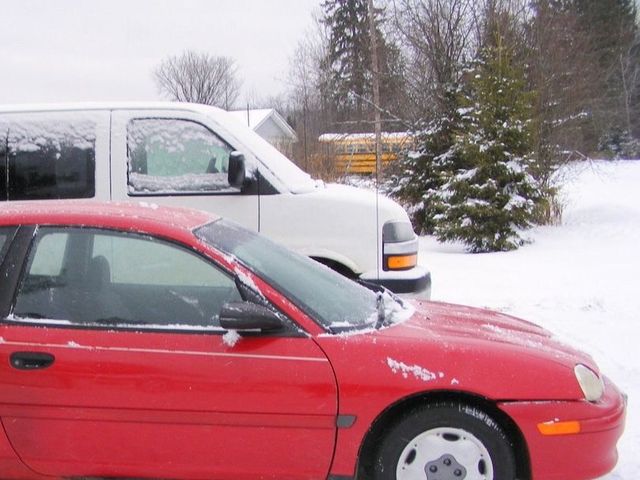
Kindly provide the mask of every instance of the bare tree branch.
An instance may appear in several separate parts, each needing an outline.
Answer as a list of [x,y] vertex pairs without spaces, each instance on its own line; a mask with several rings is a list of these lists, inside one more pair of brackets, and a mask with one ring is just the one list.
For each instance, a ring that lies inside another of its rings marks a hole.
[[170,100],[218,106],[227,110],[231,108],[239,96],[241,83],[237,76],[239,70],[234,60],[229,57],[221,56],[213,56],[206,53],[199,53],[192,51],[185,51],[181,55],[168,57],[163,60],[153,73],[154,78],[160,92]]
[[418,116],[423,116],[438,109],[445,89],[451,84],[456,82],[463,71],[462,65],[472,54],[474,34],[473,23],[476,4],[475,0],[393,0],[393,15],[395,26],[409,55],[409,64],[408,81],[410,92],[409,97],[413,99]]

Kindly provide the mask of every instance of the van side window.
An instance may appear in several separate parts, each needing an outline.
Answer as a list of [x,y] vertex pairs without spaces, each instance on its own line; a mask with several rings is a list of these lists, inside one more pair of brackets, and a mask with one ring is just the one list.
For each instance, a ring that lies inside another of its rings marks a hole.
[[203,125],[188,120],[161,118],[132,119],[127,127],[128,175],[129,194],[169,194],[215,192],[239,192],[228,184],[228,172],[229,154],[233,151],[232,147]]
[[32,115],[8,115],[0,119],[0,158],[2,162],[0,169],[0,192],[1,200],[26,200],[72,198],[92,198],[95,194],[95,156],[96,124],[90,118],[78,117],[71,118],[68,114],[59,116],[55,114],[36,114]]

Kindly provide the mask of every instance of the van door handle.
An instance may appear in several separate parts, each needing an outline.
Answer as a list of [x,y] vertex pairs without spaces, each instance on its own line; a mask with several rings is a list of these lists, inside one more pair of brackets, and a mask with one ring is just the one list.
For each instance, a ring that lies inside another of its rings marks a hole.
[[10,363],[12,367],[21,370],[28,370],[43,369],[48,367],[54,363],[55,357],[49,353],[39,352],[13,352],[10,357]]

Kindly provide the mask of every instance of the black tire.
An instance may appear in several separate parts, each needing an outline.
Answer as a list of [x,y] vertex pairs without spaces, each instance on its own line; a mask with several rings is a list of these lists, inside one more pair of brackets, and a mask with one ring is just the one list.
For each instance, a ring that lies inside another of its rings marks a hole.
[[[385,434],[374,457],[369,463],[370,471],[366,477],[375,480],[402,480],[418,478],[430,480],[460,480],[481,478],[488,480],[514,480],[516,476],[516,463],[512,443],[497,422],[481,410],[475,407],[455,402],[439,402],[422,406],[408,412],[392,425]],[[462,454],[470,451],[473,461],[465,460]]]

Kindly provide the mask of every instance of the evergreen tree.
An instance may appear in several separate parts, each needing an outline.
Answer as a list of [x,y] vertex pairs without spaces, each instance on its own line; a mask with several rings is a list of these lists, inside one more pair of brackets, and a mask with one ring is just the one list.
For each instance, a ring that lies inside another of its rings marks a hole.
[[513,53],[504,44],[498,32],[494,30],[493,41],[482,49],[468,77],[469,83],[462,97],[461,120],[464,126],[452,149],[457,155],[457,167],[436,195],[443,210],[435,216],[435,234],[442,241],[463,241],[472,252],[497,251],[515,249],[524,242],[520,231],[532,225],[542,194],[541,188],[529,172],[532,163],[531,112],[531,94],[526,93],[523,70],[516,64]]
[[369,92],[368,66],[371,62],[368,17],[368,8],[366,0],[325,0],[323,7],[325,15],[323,20],[330,30],[329,48],[327,64],[331,72],[330,80],[332,84],[334,100],[342,109],[349,108],[361,112],[363,108],[363,96]]
[[386,174],[391,174],[385,188],[406,207],[412,219],[414,228],[421,233],[433,234],[435,225],[435,219],[444,212],[446,205],[438,194],[441,189],[458,167],[459,153],[456,144],[456,139],[462,127],[459,91],[463,75],[465,54],[470,50],[471,24],[467,20],[472,17],[473,2],[425,2],[417,0],[401,0],[395,5],[396,25],[404,39],[412,65],[408,74],[411,94],[410,107],[404,111],[417,120],[415,146],[392,164]]
[[[323,59],[321,68],[329,73],[324,77],[324,84],[320,88],[328,95],[332,107],[339,122],[369,120],[373,111],[372,96],[371,39],[369,25],[367,0],[325,0],[322,5],[324,13],[323,22],[329,30],[329,43],[327,57]],[[383,20],[383,10],[376,8],[374,14],[376,26],[376,39],[378,50],[380,78],[381,109],[397,109],[402,102],[405,90],[403,83],[403,59],[399,49],[385,38],[380,27]]]
[[579,152],[587,154],[593,151],[598,139],[589,130],[591,110],[589,104],[594,97],[594,86],[599,76],[587,56],[589,41],[580,29],[577,16],[569,4],[570,0],[533,0],[532,5],[532,17],[525,26],[528,47],[525,51],[526,59],[528,88],[536,92],[534,111],[535,123],[535,149],[537,157],[535,176],[545,185],[551,185],[555,171],[570,156],[561,152]]
[[577,16],[580,29],[588,40],[588,51],[582,53],[590,60],[591,68],[597,69],[598,73],[593,86],[594,92],[590,105],[593,128],[592,133],[596,138],[604,136],[614,136],[622,131],[628,134],[629,127],[625,121],[623,63],[634,41],[637,30],[637,13],[635,0],[569,0],[571,8]]
[[450,85],[444,88],[440,114],[426,124],[416,135],[416,149],[405,153],[391,168],[390,176],[386,187],[392,195],[403,203],[410,214],[414,228],[421,234],[433,234],[436,223],[435,219],[445,211],[446,205],[440,195],[440,190],[459,165],[459,154],[455,139],[461,128],[461,113],[465,112],[459,108],[459,85]]
[[638,158],[640,155],[640,29],[637,29],[634,41],[629,50],[624,67],[624,72],[625,106],[627,110],[627,120],[629,135],[631,138],[630,142],[635,143],[635,147],[628,144],[629,153],[632,158]]

